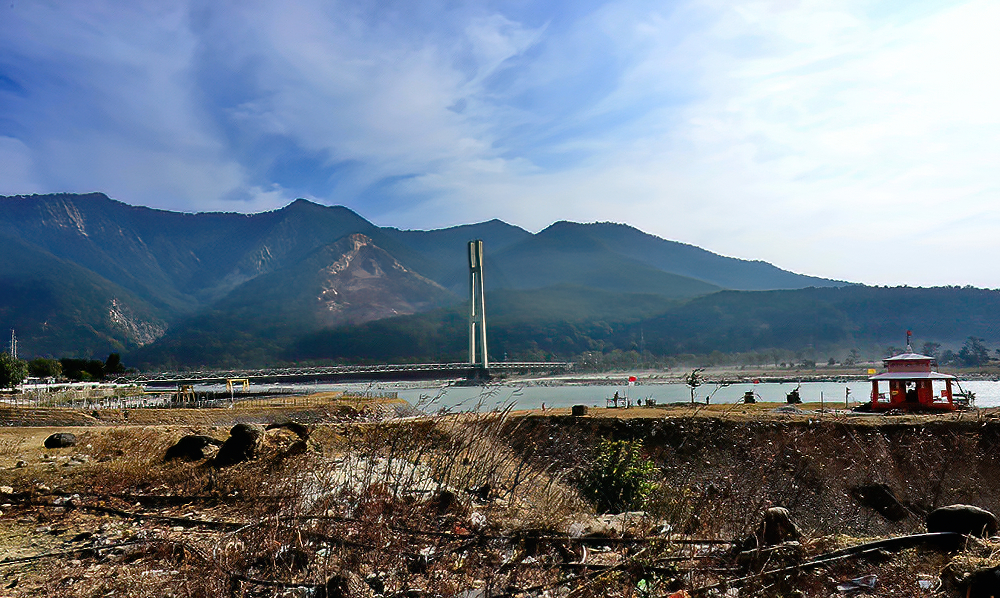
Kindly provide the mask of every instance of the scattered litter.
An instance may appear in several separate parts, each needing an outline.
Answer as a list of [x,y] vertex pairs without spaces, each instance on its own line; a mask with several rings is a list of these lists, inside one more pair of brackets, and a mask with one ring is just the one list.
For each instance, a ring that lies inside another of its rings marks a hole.
[[79,503],[81,498],[79,494],[74,494],[69,496],[62,496],[55,499],[52,502],[53,505],[63,506],[66,505],[74,506]]
[[868,575],[862,577],[856,578],[837,585],[836,588],[839,592],[848,593],[871,590],[875,588],[877,581],[877,575]]
[[917,584],[920,589],[932,592],[936,592],[941,586],[941,582],[940,578],[923,574],[918,576]]
[[570,525],[568,529],[568,533],[570,537],[577,538],[581,537],[588,527],[583,523],[579,522],[575,522]]

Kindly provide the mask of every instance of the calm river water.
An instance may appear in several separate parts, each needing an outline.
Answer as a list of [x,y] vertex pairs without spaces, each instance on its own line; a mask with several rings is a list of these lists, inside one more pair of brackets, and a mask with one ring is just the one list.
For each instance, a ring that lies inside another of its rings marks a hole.
[[[453,410],[491,409],[513,403],[518,409],[533,409],[541,407],[568,407],[579,404],[602,407],[617,392],[622,397],[627,396],[633,403],[653,399],[658,403],[690,402],[690,388],[680,383],[637,385],[586,385],[576,384],[528,385],[506,384],[481,387],[445,386],[411,386],[395,383],[372,384],[329,384],[280,386],[286,388],[311,392],[332,390],[366,392],[397,392],[398,396],[427,412],[436,412],[442,409]],[[798,386],[801,398],[804,402],[819,402],[822,398],[831,407],[844,406],[845,390],[850,389],[849,398],[853,404],[868,401],[871,385],[866,381],[844,382],[762,383],[739,383],[718,389],[712,384],[703,385],[696,390],[696,399],[703,404],[706,394],[713,393],[711,403],[734,403],[741,400],[745,392],[754,391],[758,401],[784,403],[787,394]],[[975,405],[982,407],[1000,407],[1000,381],[967,381],[961,383],[962,388],[975,393]]]
[[[407,389],[399,391],[399,396],[427,411],[436,411],[443,408],[463,410],[472,409],[479,405],[487,410],[513,402],[517,408],[526,409],[539,408],[543,403],[547,407],[568,407],[579,404],[603,407],[616,392],[622,397],[626,396],[634,402],[643,402],[649,398],[661,403],[690,402],[690,390],[684,383],[630,386],[592,385],[533,386],[502,385],[486,387],[458,387]],[[753,391],[758,401],[784,403],[787,394],[798,386],[801,399],[805,402],[825,401],[831,407],[844,406],[845,392],[850,389],[849,399],[853,403],[868,402],[871,386],[867,381],[851,382],[825,382],[737,384],[717,389],[710,384],[696,388],[696,400],[703,403],[706,395],[714,392],[711,403],[738,403],[746,391]],[[1000,382],[988,381],[970,381],[962,383],[962,388],[975,393],[975,405],[982,407],[1000,406]]]

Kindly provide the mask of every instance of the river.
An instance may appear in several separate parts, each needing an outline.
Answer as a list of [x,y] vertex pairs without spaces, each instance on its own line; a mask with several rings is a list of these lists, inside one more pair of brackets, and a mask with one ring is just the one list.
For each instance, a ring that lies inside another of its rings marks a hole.
[[[604,407],[617,391],[620,397],[626,396],[634,403],[651,399],[660,404],[678,402],[691,402],[690,388],[681,383],[627,386],[623,385],[574,385],[534,386],[500,385],[481,387],[414,388],[399,390],[399,396],[426,411],[471,409],[479,405],[487,410],[513,402],[517,408],[532,409],[542,407],[567,407],[580,404],[590,406]],[[872,386],[866,381],[846,382],[760,383],[741,383],[719,388],[712,384],[706,384],[696,389],[696,400],[703,404],[706,395],[712,394],[711,403],[735,403],[741,401],[746,391],[753,391],[758,401],[784,403],[788,393],[798,387],[802,402],[825,402],[831,407],[844,406],[846,390],[850,390],[848,398],[852,406],[861,402],[868,402]],[[975,405],[982,407],[1000,406],[1000,381],[969,381],[961,383],[963,389],[975,393]]]
[[[579,405],[603,408],[616,392],[622,397],[627,397],[634,403],[651,399],[660,404],[691,401],[690,389],[682,383],[644,384],[634,385],[540,383],[536,382],[530,385],[513,383],[478,386],[415,385],[411,383],[329,384],[281,385],[282,389],[301,392],[340,391],[363,392],[396,392],[399,397],[427,412],[472,410],[477,408],[489,410],[513,404],[517,409],[558,408]],[[798,387],[803,402],[826,402],[831,407],[845,406],[845,391],[850,390],[848,397],[852,406],[869,400],[870,383],[864,380],[847,382],[738,383],[723,387],[708,383],[696,388],[696,400],[702,404],[710,393],[712,403],[738,403],[746,391],[753,391],[758,401],[784,403],[789,392]],[[961,381],[962,388],[975,393],[975,405],[981,407],[1000,407],[1000,381]],[[224,390],[224,387],[210,386],[196,389]]]

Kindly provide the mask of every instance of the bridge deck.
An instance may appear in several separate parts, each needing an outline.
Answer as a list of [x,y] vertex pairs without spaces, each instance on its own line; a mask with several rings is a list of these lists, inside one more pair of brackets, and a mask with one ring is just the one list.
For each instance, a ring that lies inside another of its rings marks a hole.
[[563,371],[571,368],[573,364],[565,362],[496,362],[485,372],[477,365],[465,363],[353,365],[314,367],[270,368],[250,370],[227,370],[147,373],[122,377],[118,382],[143,384],[153,386],[166,386],[184,384],[200,384],[223,383],[232,379],[247,379],[252,383],[294,382],[299,381],[430,380],[456,378],[482,379],[505,374]]

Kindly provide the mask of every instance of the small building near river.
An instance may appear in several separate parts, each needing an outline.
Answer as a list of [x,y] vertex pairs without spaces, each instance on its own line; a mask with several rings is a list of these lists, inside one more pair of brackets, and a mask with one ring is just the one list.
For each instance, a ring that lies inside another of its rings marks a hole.
[[937,365],[933,357],[914,353],[908,344],[905,352],[884,360],[886,372],[872,376],[868,379],[872,383],[871,404],[871,411],[901,410],[906,411],[953,411],[957,408],[953,400],[952,386],[957,377],[947,374],[938,373],[932,369]]

